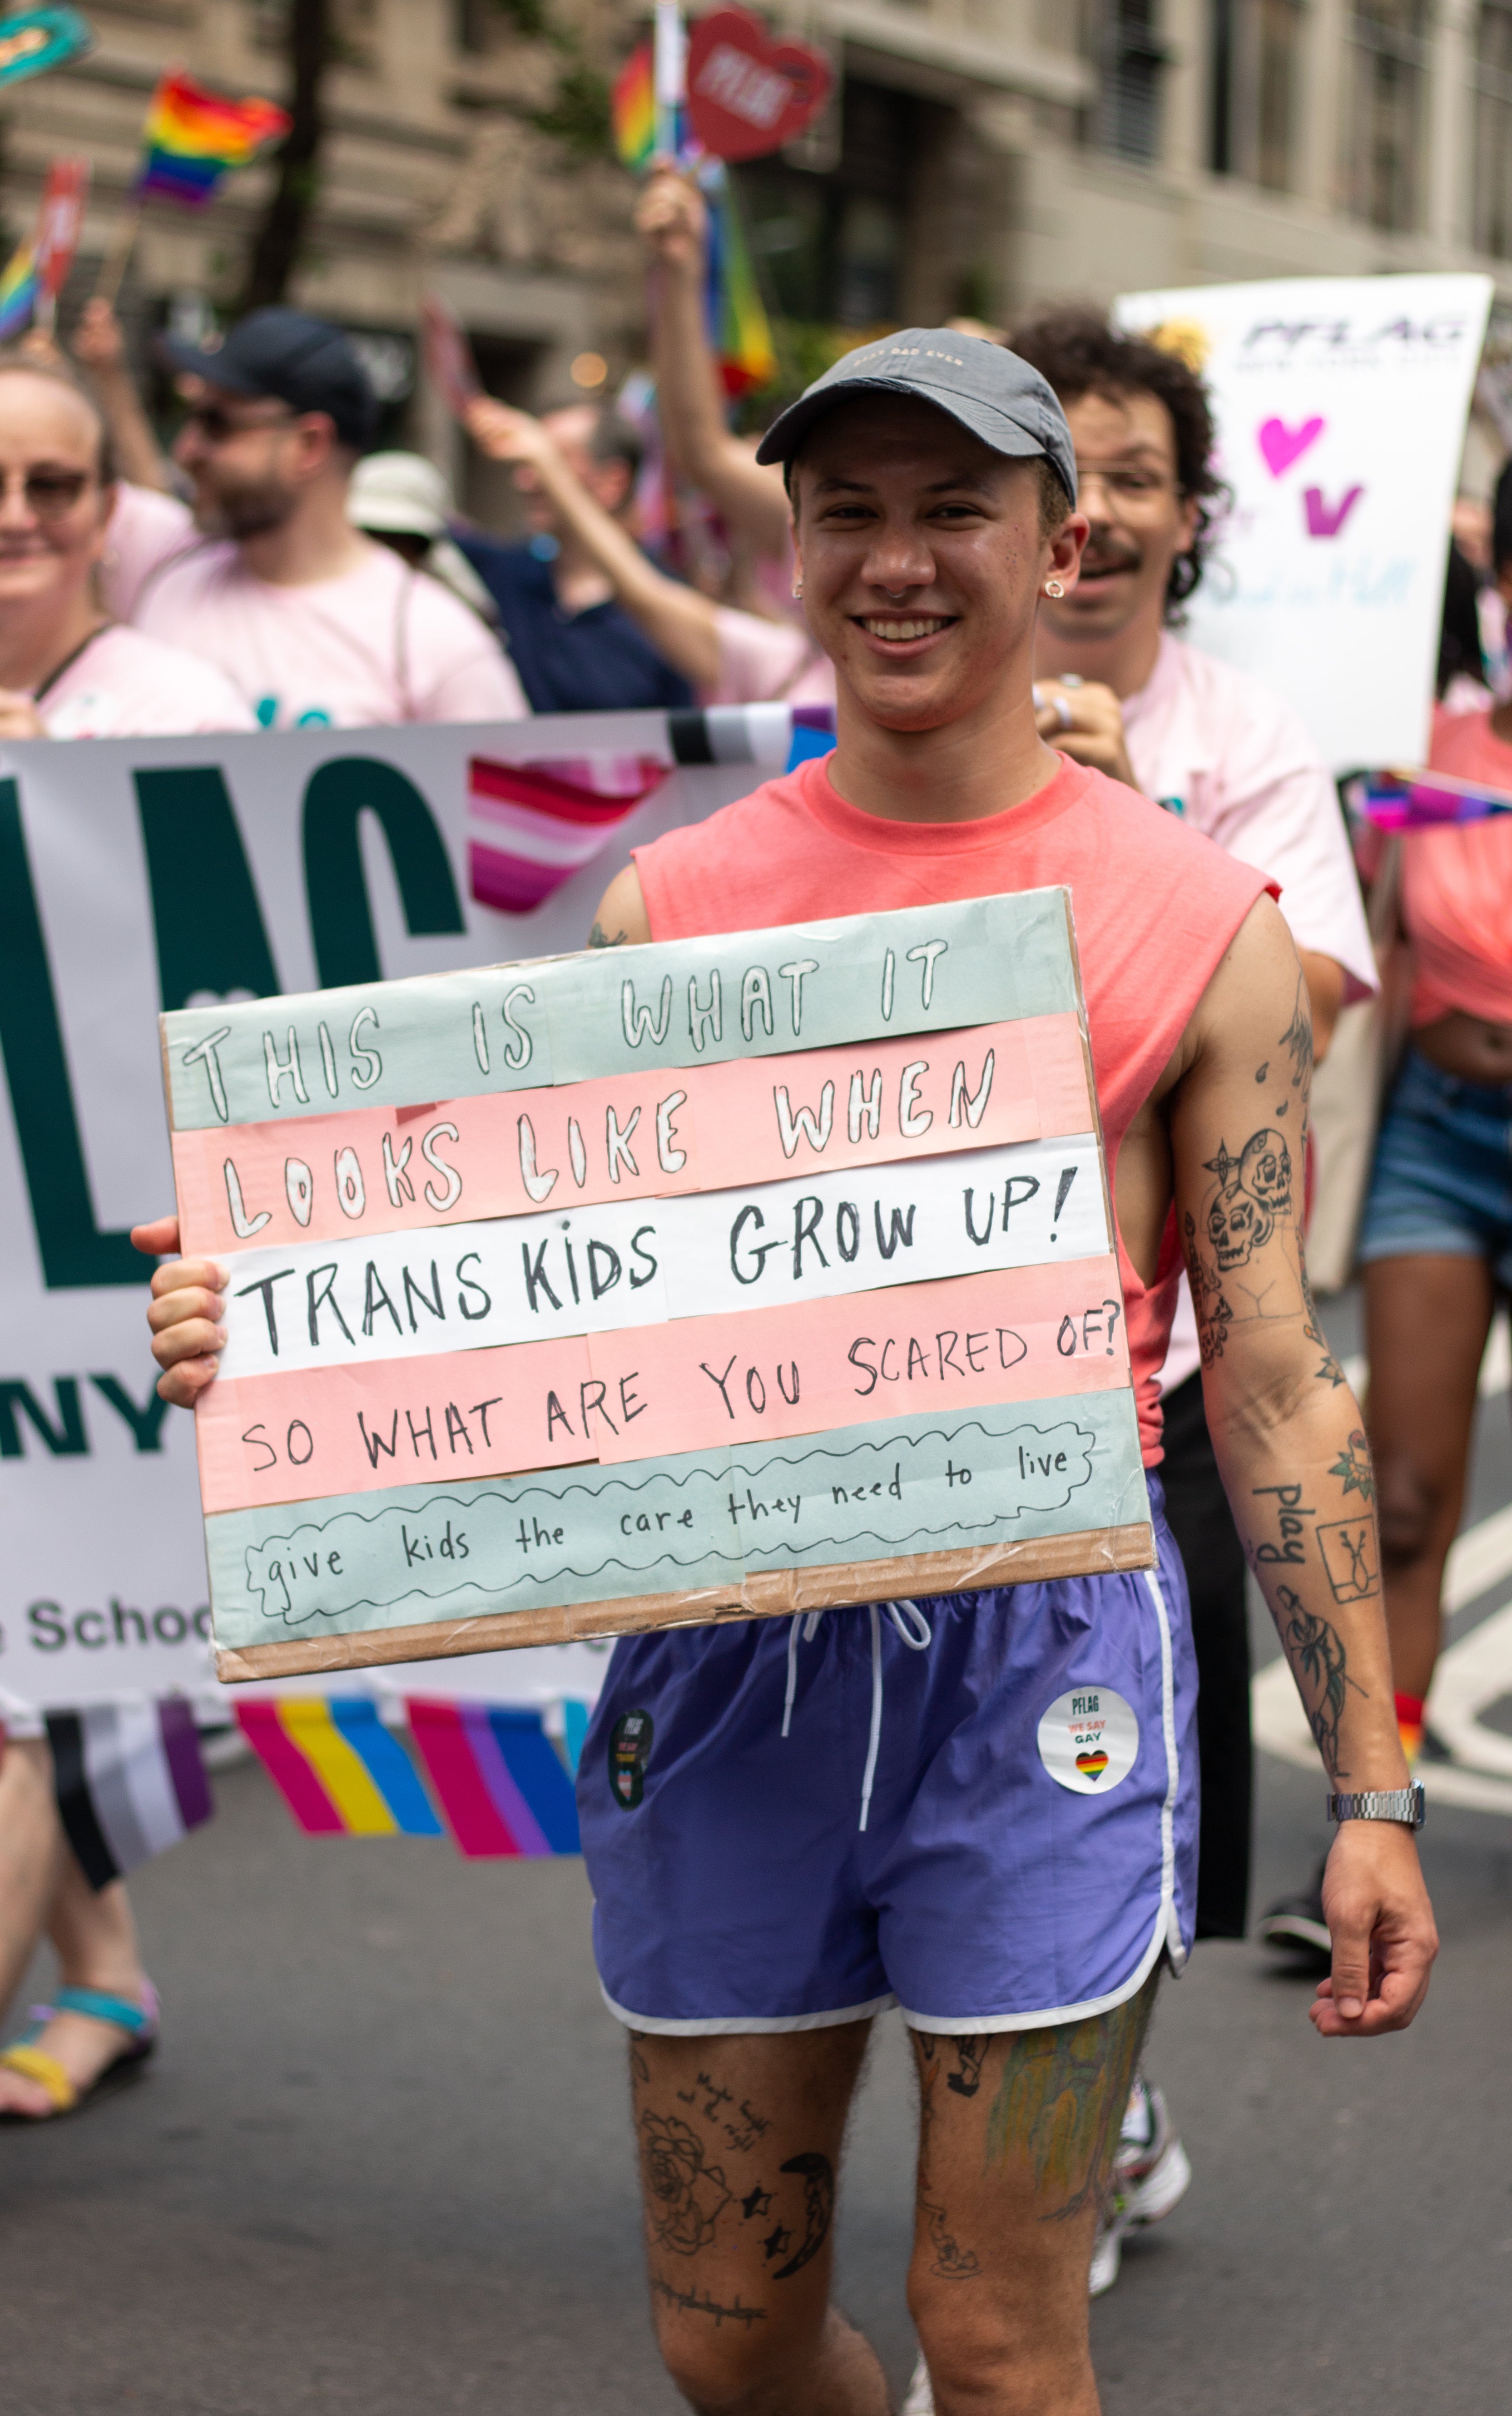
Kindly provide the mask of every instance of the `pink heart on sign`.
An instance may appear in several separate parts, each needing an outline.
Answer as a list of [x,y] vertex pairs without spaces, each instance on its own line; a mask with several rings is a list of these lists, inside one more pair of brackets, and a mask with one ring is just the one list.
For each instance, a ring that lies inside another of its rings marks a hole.
[[1309,448],[1325,429],[1324,418],[1314,415],[1293,430],[1278,417],[1273,417],[1263,423],[1258,431],[1258,442],[1272,477],[1279,477]]

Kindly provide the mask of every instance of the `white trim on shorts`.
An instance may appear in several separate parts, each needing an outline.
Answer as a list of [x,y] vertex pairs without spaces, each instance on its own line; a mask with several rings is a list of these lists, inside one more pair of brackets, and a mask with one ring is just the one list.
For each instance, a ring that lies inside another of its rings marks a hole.
[[620,2006],[600,1984],[600,1990],[610,2014],[629,2029],[652,2034],[686,2036],[783,2033],[811,2031],[866,2019],[898,2005],[907,2028],[934,2035],[965,2035],[1018,2031],[1062,2025],[1099,2016],[1128,2001],[1142,1987],[1164,1950],[1175,1973],[1181,1973],[1187,1959],[1175,1906],[1174,1813],[1181,1775],[1175,1724],[1173,1658],[1170,1619],[1157,1568],[1142,1571],[1155,1606],[1160,1640],[1162,1726],[1169,1780],[1161,1810],[1161,1896],[1153,1932],[1130,1978],[1101,1996],[1073,2004],[1010,2014],[944,2017],[917,2014],[901,2005],[893,1992],[848,2008],[812,2014],[773,2017],[742,2016],[675,2020],[639,2015]]
[[1170,1621],[1157,1568],[1142,1571],[1156,1608],[1160,1641],[1162,1723],[1169,1782],[1161,1811],[1161,1895],[1153,1933],[1131,1977],[1101,1997],[1069,2005],[1014,2014],[945,2018],[919,2015],[900,2006],[903,2021],[911,2029],[933,2034],[962,2035],[1014,2031],[1066,2024],[1101,2015],[1128,2001],[1145,1984],[1163,1949],[1179,1975],[1187,1959],[1174,1901],[1174,1815],[1180,1774],[1174,1708],[1173,1660]]
[[620,2005],[610,1995],[600,1980],[600,1993],[609,2011],[617,2020],[633,2031],[653,2034],[682,2036],[753,2033],[760,2034],[811,2031],[866,2019],[898,2005],[896,1995],[890,1992],[852,2007],[789,2016],[767,2017],[748,2016],[681,2019],[639,2015]]

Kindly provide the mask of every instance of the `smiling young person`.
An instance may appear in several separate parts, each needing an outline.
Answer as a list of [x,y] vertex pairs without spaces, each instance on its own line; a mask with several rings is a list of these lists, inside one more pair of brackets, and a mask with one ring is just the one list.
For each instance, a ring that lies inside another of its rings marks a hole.
[[[1162,1962],[1181,1962],[1191,1929],[1195,1826],[1192,1661],[1181,1568],[1160,1514],[1156,1386],[1183,1231],[1204,1307],[1210,1415],[1238,1517],[1256,1547],[1273,1535],[1276,1486],[1301,1483],[1312,1520],[1345,1518],[1368,1467],[1349,1395],[1322,1381],[1301,1266],[1295,1200],[1308,1088],[1279,1049],[1296,1007],[1296,953],[1263,881],[1123,786],[1050,751],[1036,732],[1031,661],[1041,596],[1071,589],[1086,535],[1065,415],[1038,375],[1000,347],[942,331],[909,331],[850,355],[775,423],[763,451],[789,466],[806,616],[839,674],[837,751],[640,852],[599,907],[602,930],[625,944],[1066,883],[1072,892],[1159,1557],[1157,1569],[622,1639],[581,1762],[580,1804],[604,1994],[629,2031],[654,2313],[669,2369],[693,2407],[732,2416],[885,2416],[888,2392],[872,2349],[829,2303],[837,2167],[873,2016],[897,2001],[915,2038],[922,2116],[911,2301],[943,2416],[1090,2416],[1098,2404],[1088,2348],[1087,2273],[1100,2198]],[[1336,1960],[1311,2013],[1323,2035],[1361,2037],[1405,2025],[1421,2002],[1436,1941],[1412,1835],[1390,1799],[1340,1827],[1327,1876]],[[1404,1787],[1379,1599],[1336,1600],[1310,1529],[1303,1565],[1267,1588],[1332,1779],[1353,1791]],[[1142,1740],[1129,1774],[1105,1801],[1066,1791],[1037,1755],[1036,1722],[1067,1685],[1103,1681],[1130,1699]],[[188,1402],[215,1374],[223,1276],[195,1261],[158,1270],[151,1318],[166,1397]],[[617,1722],[639,1712],[650,1741],[634,1805],[615,1798],[608,1759]],[[173,1247],[170,1219],[140,1245]]]

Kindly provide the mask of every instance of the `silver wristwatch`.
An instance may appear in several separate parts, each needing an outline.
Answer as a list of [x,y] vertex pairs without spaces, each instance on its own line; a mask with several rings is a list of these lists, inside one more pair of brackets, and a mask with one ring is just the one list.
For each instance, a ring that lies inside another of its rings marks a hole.
[[1360,1820],[1397,1822],[1416,1830],[1423,1828],[1426,1818],[1426,1797],[1423,1783],[1415,1781],[1402,1789],[1349,1793],[1330,1793],[1326,1800],[1327,1818],[1334,1822]]

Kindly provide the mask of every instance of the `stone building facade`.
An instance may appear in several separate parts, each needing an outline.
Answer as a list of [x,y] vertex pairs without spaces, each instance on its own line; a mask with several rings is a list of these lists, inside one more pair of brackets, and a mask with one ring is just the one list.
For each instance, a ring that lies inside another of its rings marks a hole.
[[[837,68],[836,104],[793,152],[739,172],[744,206],[768,298],[795,324],[856,329],[965,312],[1003,322],[1036,299],[1161,284],[1304,273],[1479,265],[1493,274],[1512,325],[1512,0],[794,0],[778,21],[827,48]],[[415,305],[427,283],[448,294],[471,330],[490,385],[537,405],[572,393],[571,364],[597,352],[613,378],[637,356],[643,325],[643,281],[628,219],[634,188],[600,143],[606,83],[644,26],[641,0],[330,0],[337,34],[315,211],[291,296],[360,332],[392,404],[389,428],[445,458],[450,439],[414,377]],[[87,151],[95,177],[75,300],[128,204],[142,117],[154,81],[173,63],[227,91],[283,94],[289,0],[96,0],[97,48],[72,68],[0,93],[4,206],[13,236],[28,221],[48,158]],[[188,326],[231,296],[271,178],[265,165],[236,177],[203,217],[155,204],[145,213],[125,294],[138,329],[170,317]]]

